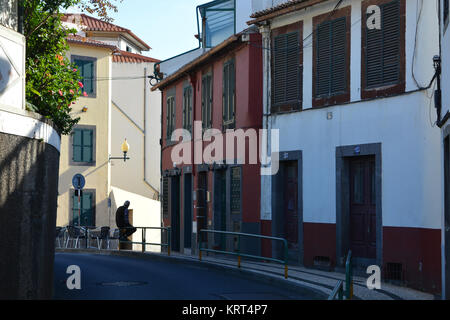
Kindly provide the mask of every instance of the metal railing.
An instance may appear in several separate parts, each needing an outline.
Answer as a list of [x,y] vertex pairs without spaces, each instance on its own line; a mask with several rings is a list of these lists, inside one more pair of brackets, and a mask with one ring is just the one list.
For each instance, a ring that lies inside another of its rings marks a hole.
[[[238,248],[236,252],[234,252],[204,248],[201,247],[203,241],[199,241],[198,247],[199,251],[199,260],[202,261],[202,252],[206,252],[219,253],[233,255],[238,257],[238,268],[242,267],[241,266],[241,257],[244,257],[262,260],[269,261],[278,262],[276,263],[284,264],[285,268],[284,276],[286,280],[288,277],[288,243],[286,239],[282,238],[273,237],[253,234],[241,233],[224,231],[210,230],[202,229],[199,233],[208,233],[228,235],[233,235],[238,237]],[[284,260],[273,258],[253,255],[241,253],[241,237],[247,237],[278,241],[282,242],[284,246]]]
[[[141,241],[137,242],[128,240],[121,240],[120,235],[120,229],[134,229],[131,227],[127,227],[125,228],[117,228],[114,230],[119,230],[119,234],[115,237],[111,237],[110,232],[115,229],[111,229],[107,236],[104,240],[109,241],[114,240],[118,240],[118,248],[120,251],[120,244],[140,244],[142,247],[142,252],[146,251],[146,245],[166,247],[169,256],[171,252],[171,227],[133,227],[141,231]],[[75,226],[71,227],[77,230],[76,234],[71,236],[69,233],[69,227],[62,227],[60,232],[62,233],[62,237],[57,235],[55,241],[58,241],[59,248],[62,248],[61,241],[61,237],[65,246],[63,247],[67,248],[70,240],[75,241],[75,247],[79,244],[81,245],[81,241],[85,240],[85,249],[93,248],[97,247],[90,247],[90,240],[92,240],[91,234],[94,232],[99,233],[100,227],[88,226]],[[156,243],[146,242],[147,234],[147,230],[165,230],[167,235],[167,242],[164,244],[161,238],[161,243]],[[101,251],[101,246],[97,248]],[[109,250],[109,243],[108,248]]]
[[[169,227],[127,227],[125,228],[119,228],[119,230],[122,229],[140,229],[142,233],[142,238],[141,242],[137,242],[126,240],[121,240],[119,235],[119,244],[140,244],[142,247],[142,252],[145,252],[145,247],[148,245],[152,245],[156,246],[167,247],[167,250],[169,257],[171,253],[171,228]],[[146,240],[146,231],[148,230],[159,230],[163,231],[163,230],[167,231],[167,243],[162,243],[162,239],[160,243],[147,243]],[[120,246],[119,249],[120,251]]]
[[352,253],[353,252],[349,251],[346,261],[346,268],[345,287],[344,284],[344,280],[339,280],[332,292],[328,298],[328,300],[335,300],[337,295],[338,300],[343,300],[345,295],[345,300],[351,300],[353,297],[353,280]]

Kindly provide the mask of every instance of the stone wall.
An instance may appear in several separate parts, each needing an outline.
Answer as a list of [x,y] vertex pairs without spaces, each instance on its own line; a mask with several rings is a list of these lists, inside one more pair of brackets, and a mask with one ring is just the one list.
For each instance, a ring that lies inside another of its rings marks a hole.
[[0,132],[0,299],[48,299],[52,298],[56,215],[58,190],[59,152],[55,147],[40,140]]

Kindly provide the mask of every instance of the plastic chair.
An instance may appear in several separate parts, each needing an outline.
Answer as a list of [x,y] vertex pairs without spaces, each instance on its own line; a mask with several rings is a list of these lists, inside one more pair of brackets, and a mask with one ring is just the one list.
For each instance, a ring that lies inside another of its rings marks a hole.
[[67,226],[67,233],[68,235],[66,241],[65,247],[67,248],[70,241],[72,240],[72,244],[75,240],[75,244],[74,248],[77,248],[79,243],[80,243],[79,240],[81,239],[85,239],[87,240],[85,233],[82,232],[82,228],[73,226]]
[[56,227],[55,237],[58,242],[58,248],[61,248],[61,236],[64,235],[65,229],[66,228],[60,227]]
[[[91,234],[91,238],[97,240],[97,246],[100,251],[101,249],[103,241],[104,240],[106,240],[108,244],[109,239],[110,227],[104,226],[105,227],[101,227],[100,232],[96,234]],[[109,245],[108,248],[109,250]]]

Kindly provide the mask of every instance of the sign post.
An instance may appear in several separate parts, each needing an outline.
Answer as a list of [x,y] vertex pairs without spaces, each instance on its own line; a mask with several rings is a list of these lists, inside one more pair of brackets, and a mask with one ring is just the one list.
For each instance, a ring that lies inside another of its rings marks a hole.
[[[82,174],[77,174],[73,176],[72,182],[73,186],[78,197],[78,226],[81,227],[81,201],[82,189],[84,188],[85,184],[85,178]],[[87,230],[86,228],[86,249],[87,247],[88,237]]]

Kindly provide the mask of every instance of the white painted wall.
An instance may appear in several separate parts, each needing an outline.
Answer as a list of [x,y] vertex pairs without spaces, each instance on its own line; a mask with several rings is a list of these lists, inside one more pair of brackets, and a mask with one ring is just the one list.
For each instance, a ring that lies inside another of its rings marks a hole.
[[[149,199],[138,195],[134,193],[131,193],[116,187],[112,187],[110,198],[112,199],[112,205],[111,224],[112,228],[116,228],[115,215],[117,208],[123,205],[125,201],[130,201],[130,207],[133,211],[132,224],[136,227],[161,227],[160,210],[160,202]],[[158,230],[148,230],[145,236],[146,238],[146,243],[161,243],[161,232]],[[133,236],[133,241],[138,242],[142,241],[142,230],[140,228]],[[157,252],[161,251],[161,246],[146,245],[146,251]],[[133,250],[141,250],[141,245],[133,245]]]
[[[121,160],[111,160],[112,169],[111,176],[112,186],[152,199],[156,198],[160,188],[160,146],[159,142],[161,133],[161,95],[159,91],[151,92],[149,79],[144,79],[146,67],[148,76],[153,70],[153,63],[113,63],[113,78],[117,79],[112,81],[112,130],[111,134],[112,148],[112,156],[121,156],[121,143],[126,139],[131,147],[128,155],[131,159],[125,163]],[[144,122],[144,107],[146,103],[146,117]],[[145,155],[144,152],[144,135],[146,135],[145,142]],[[145,166],[145,180],[144,177],[144,164]]]
[[[383,226],[394,226],[432,228],[441,228],[441,195],[439,189],[441,176],[440,159],[435,155],[440,153],[440,130],[431,127],[429,119],[430,101],[423,91],[402,96],[327,108],[322,110],[313,110],[272,117],[272,128],[280,130],[280,151],[303,150],[303,213],[305,222],[328,223],[336,223],[336,147],[341,146],[376,143],[382,143],[382,200]],[[333,120],[327,120],[327,112],[333,112]]]
[[[434,73],[432,59],[438,52],[438,24],[436,3],[431,1],[424,5],[419,19],[421,1],[413,0],[406,0],[406,90],[412,93],[399,96],[360,103],[361,41],[361,0],[345,0],[341,7],[352,5],[351,50],[351,103],[341,106],[335,106],[316,110],[312,110],[312,77],[313,67],[312,36],[304,42],[303,107],[306,111],[280,115],[272,115],[268,125],[280,130],[280,151],[303,150],[303,213],[305,222],[336,223],[336,146],[342,146],[372,143],[382,143],[382,207],[384,226],[396,226],[430,228],[441,228],[442,193],[440,189],[442,173],[440,155],[440,131],[434,124],[434,103],[431,98],[431,90],[427,91],[414,92],[418,87],[413,78],[412,71],[413,56],[416,55],[415,76],[421,86],[428,85]],[[276,18],[272,22],[271,27],[275,28],[302,20],[304,24],[304,39],[311,34],[313,17],[331,11],[336,4],[335,0]],[[271,201],[264,201],[262,205],[261,215],[266,218],[270,217]],[[271,193],[271,184],[262,177],[262,195]],[[333,112],[333,120],[327,120],[327,112]],[[418,31],[417,43],[415,47],[416,27]]]
[[0,26],[0,106],[18,109],[22,110],[25,109],[25,37],[22,35],[10,29]]

